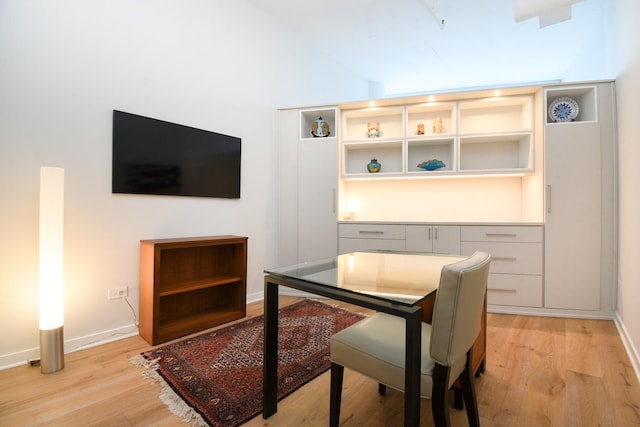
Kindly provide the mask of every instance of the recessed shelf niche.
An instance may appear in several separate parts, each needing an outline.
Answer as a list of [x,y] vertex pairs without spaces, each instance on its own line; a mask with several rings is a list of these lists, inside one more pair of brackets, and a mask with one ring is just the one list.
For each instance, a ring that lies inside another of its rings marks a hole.
[[[596,104],[597,106],[597,91],[595,86],[581,86],[579,87],[545,89],[545,124],[555,124],[560,125],[578,122],[598,122]],[[548,109],[552,102],[561,97],[569,97],[573,99],[577,102],[579,109],[576,119],[572,122],[554,122],[549,115]]]
[[[327,109],[322,109],[302,110],[300,113],[300,139],[309,139],[321,141],[322,139],[329,138],[333,138],[337,137],[338,133],[337,119],[338,115],[336,108],[329,108]],[[321,117],[329,126],[329,131],[330,133],[328,137],[315,137],[312,133],[312,124]]]
[[477,136],[460,138],[460,163],[459,168],[460,172],[501,170],[506,171],[511,170],[515,172],[532,171],[533,167],[532,161],[533,157],[532,153],[531,134],[499,134],[497,135]]

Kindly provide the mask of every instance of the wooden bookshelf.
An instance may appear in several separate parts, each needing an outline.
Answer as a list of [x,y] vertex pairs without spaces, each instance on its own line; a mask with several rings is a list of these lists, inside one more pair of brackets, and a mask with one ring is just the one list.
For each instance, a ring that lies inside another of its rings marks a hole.
[[246,313],[247,238],[238,236],[213,236],[206,237],[140,240],[140,316],[139,333],[145,340],[154,345],[244,317]]

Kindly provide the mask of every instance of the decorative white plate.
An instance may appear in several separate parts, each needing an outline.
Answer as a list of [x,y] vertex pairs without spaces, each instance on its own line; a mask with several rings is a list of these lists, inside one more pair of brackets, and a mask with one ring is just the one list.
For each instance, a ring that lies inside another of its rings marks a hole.
[[553,101],[548,108],[548,112],[551,119],[556,122],[566,122],[573,121],[577,116],[579,112],[579,107],[577,102],[573,99],[569,97],[562,97]]

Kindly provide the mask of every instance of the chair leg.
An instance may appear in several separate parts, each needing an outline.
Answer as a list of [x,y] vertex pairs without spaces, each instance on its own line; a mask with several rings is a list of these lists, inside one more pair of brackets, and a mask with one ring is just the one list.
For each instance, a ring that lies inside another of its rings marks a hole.
[[379,383],[379,385],[378,389],[380,395],[384,396],[386,393],[386,385],[381,383]]
[[449,400],[448,385],[449,367],[435,363],[433,375],[432,406],[432,413],[435,427],[449,427],[450,425],[449,408],[448,410]]
[[454,386],[453,388],[454,396],[454,405],[453,403],[454,408],[460,411],[464,410],[464,405],[462,389],[458,387]]
[[330,397],[330,427],[339,427],[341,403],[342,387],[343,383],[344,367],[336,363],[332,362],[331,365]]
[[479,427],[479,416],[477,404],[477,400],[474,383],[474,377],[471,371],[471,349],[467,353],[467,358],[464,370],[461,375],[462,388],[464,400],[466,407],[469,426],[474,427]]

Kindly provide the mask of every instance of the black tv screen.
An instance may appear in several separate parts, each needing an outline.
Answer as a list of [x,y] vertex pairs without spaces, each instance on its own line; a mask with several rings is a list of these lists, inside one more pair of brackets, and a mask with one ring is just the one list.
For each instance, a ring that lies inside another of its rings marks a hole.
[[113,110],[113,121],[112,193],[167,195],[210,197],[235,199],[240,198],[241,142],[239,138],[120,111]]

